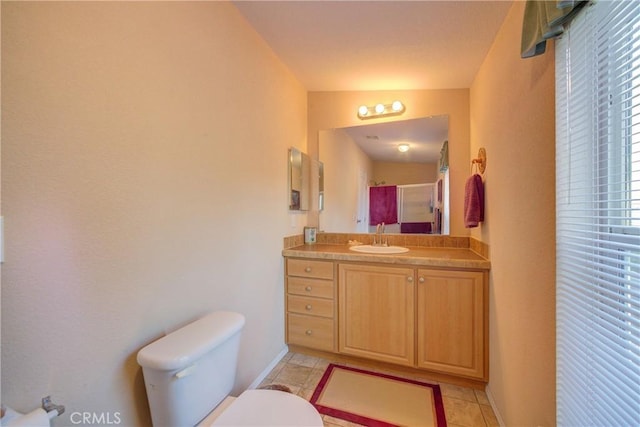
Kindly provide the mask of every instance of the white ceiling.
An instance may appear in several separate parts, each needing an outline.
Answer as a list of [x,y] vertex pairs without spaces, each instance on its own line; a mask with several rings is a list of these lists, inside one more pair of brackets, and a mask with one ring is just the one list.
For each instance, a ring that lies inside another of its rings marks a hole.
[[[438,116],[388,122],[343,128],[355,143],[374,161],[401,162],[426,163],[437,163],[440,157],[440,151],[444,141],[448,139],[448,115]],[[410,148],[408,152],[399,152],[397,146],[401,144],[408,144]]]
[[308,91],[395,90],[469,88],[498,31],[511,5],[511,0],[499,1],[326,1],[238,1],[233,2],[250,24],[294,74]]
[[[400,1],[396,0],[376,1],[252,1],[236,0],[234,4],[251,25],[295,75],[308,91],[400,90],[469,88],[512,4],[512,0],[494,1]],[[437,162],[442,142],[447,139],[448,119],[444,116],[437,120],[409,120],[353,127],[347,130],[356,143],[373,159],[390,161]],[[399,153],[396,146],[409,140],[411,147],[409,153]]]

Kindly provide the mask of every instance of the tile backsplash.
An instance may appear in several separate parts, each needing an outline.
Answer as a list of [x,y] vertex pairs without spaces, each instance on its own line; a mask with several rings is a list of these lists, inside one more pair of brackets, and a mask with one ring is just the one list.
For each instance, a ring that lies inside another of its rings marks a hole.
[[[404,246],[463,248],[469,249],[485,258],[489,259],[489,248],[487,244],[471,237],[448,236],[436,235],[404,234],[384,234],[388,241],[389,245]],[[374,234],[364,233],[335,233],[317,232],[317,244],[346,244],[351,240],[356,240],[364,244],[369,244],[373,243]],[[285,249],[299,246],[304,244],[304,234],[289,236],[284,238],[283,247]]]
[[288,236],[283,239],[283,249],[286,249],[302,245],[304,244],[304,236],[305,235],[301,234],[300,235]]
[[470,244],[469,248],[474,252],[483,257],[487,259],[489,259],[489,245],[483,242],[472,237],[468,240],[470,240]]

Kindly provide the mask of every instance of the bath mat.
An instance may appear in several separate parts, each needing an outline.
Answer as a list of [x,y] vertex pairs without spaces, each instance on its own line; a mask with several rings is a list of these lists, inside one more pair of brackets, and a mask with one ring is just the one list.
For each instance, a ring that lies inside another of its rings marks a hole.
[[325,372],[310,401],[320,413],[359,424],[374,427],[409,426],[432,427],[447,427],[441,392],[438,385],[426,383],[334,364],[330,364]]

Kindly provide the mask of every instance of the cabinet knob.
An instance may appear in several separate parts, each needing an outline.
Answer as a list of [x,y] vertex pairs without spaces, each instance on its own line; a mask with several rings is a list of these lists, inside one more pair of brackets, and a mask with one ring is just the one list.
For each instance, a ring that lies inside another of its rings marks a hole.
[[421,276],[420,275],[419,280],[418,278],[419,283],[423,283],[425,282],[425,278]]
[[308,336],[312,335],[312,330],[307,330],[306,329],[305,334]]
[[310,286],[306,286],[305,291],[310,292],[312,291],[312,287]]
[[308,311],[311,311],[312,310],[312,306],[313,305],[310,304],[306,305],[305,309]]
[[306,267],[305,270],[305,272],[310,273],[312,269],[310,268],[312,267]]
[[407,279],[408,282],[411,283],[412,283],[414,279],[413,280],[413,276],[408,276]]

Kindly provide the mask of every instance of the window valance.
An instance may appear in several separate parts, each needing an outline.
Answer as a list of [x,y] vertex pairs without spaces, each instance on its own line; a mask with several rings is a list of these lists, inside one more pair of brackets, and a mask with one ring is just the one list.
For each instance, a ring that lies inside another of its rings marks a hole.
[[521,46],[521,58],[527,58],[539,55],[545,52],[546,44],[546,40],[557,37],[564,32],[564,27],[588,1],[547,1],[527,0],[524,13]]

